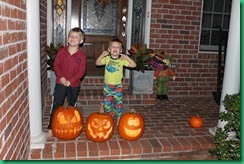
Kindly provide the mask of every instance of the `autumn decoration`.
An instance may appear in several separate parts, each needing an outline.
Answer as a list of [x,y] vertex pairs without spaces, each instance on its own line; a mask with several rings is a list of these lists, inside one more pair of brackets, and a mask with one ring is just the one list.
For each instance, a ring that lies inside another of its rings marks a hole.
[[196,115],[197,116],[192,116],[190,119],[190,125],[194,128],[199,128],[203,126],[203,120],[200,116]]
[[128,140],[130,141],[139,139],[143,134],[144,132],[144,120],[143,118],[140,114],[136,113],[134,109],[131,109],[131,111],[123,114],[119,121],[118,130],[119,134],[123,139]]
[[78,109],[72,106],[68,106],[68,107],[61,106],[54,112],[52,124],[52,131],[55,136],[60,139],[66,140],[70,140],[74,139],[79,136],[82,130],[83,126],[83,121],[82,116]]
[[95,142],[104,142],[109,140],[112,136],[114,132],[114,123],[113,119],[108,113],[104,113],[104,110],[103,105],[102,105],[99,112],[95,112],[90,114],[87,119],[86,121],[85,128],[85,133],[87,138]]

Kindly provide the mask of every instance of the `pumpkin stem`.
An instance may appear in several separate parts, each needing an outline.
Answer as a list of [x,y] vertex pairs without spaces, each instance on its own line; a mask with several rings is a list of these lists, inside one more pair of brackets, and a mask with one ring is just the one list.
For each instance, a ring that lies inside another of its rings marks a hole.
[[102,102],[100,109],[100,111],[99,111],[101,114],[104,113],[104,104]]
[[133,107],[130,112],[131,113],[136,113],[135,109]]

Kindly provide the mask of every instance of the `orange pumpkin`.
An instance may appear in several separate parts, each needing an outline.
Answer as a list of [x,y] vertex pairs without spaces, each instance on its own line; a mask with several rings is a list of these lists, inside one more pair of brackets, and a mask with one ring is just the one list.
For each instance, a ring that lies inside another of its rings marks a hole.
[[104,114],[104,109],[101,109],[100,112],[95,112],[90,114],[88,118],[86,119],[85,130],[86,137],[90,140],[97,142],[104,142],[110,139],[112,136],[114,132],[114,123],[113,119],[109,114],[105,113]]
[[143,134],[144,132],[144,120],[142,116],[139,114],[137,112],[136,114],[134,109],[132,109],[130,113],[124,113],[122,116],[119,121],[118,128],[119,135],[123,138],[130,141],[139,139]]
[[194,128],[199,128],[203,126],[203,119],[199,116],[192,116],[190,119],[190,125]]
[[79,136],[82,130],[83,126],[83,121],[82,116],[78,110],[78,109],[72,106],[67,107],[61,106],[54,112],[52,124],[52,131],[55,136],[60,139],[66,140],[70,140],[74,139]]

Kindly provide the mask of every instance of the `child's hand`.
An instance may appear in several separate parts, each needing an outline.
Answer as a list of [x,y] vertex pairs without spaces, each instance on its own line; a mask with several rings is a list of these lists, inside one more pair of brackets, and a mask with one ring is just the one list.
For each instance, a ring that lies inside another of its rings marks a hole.
[[129,57],[128,56],[124,54],[118,54],[120,55],[120,59],[125,60]]
[[104,51],[101,55],[104,57],[110,54],[109,53],[108,51]]
[[63,76],[61,79],[60,77],[60,81],[65,87],[66,85],[66,80]]
[[70,81],[67,80],[66,83],[65,87],[66,85],[67,87],[70,86],[71,82],[70,84]]

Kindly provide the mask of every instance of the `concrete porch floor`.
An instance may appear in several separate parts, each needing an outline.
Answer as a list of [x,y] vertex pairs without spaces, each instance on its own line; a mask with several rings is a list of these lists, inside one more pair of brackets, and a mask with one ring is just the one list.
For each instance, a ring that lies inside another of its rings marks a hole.
[[[122,160],[120,159],[127,160],[131,159],[136,160],[217,160],[208,153],[209,148],[215,148],[214,137],[209,133],[209,129],[217,125],[218,117],[219,107],[212,97],[203,97],[199,98],[195,97],[186,98],[170,97],[169,100],[157,101],[152,105],[124,104],[125,111],[133,108],[144,117],[145,123],[145,130],[143,136],[139,139],[135,141],[126,141],[119,136],[116,125],[112,137],[108,142],[97,143],[87,139],[84,132],[84,127],[80,136],[73,140],[69,141],[60,140],[55,137],[48,138],[44,149],[39,149],[31,150],[29,157],[30,160]],[[91,113],[99,110],[99,103],[95,103],[95,105],[79,105],[78,108],[81,112],[85,121],[88,115]],[[204,119],[204,124],[202,128],[195,129],[189,126],[189,121],[190,117],[197,114],[199,115]],[[46,128],[50,110],[50,106],[47,106],[43,114],[43,130],[47,132]]]

